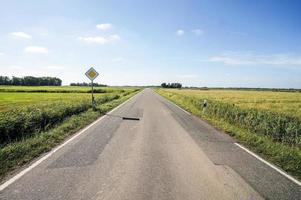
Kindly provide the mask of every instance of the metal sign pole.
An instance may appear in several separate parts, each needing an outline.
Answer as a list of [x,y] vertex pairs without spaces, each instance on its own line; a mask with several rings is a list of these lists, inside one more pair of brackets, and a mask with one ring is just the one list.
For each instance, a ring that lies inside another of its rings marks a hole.
[[94,91],[93,84],[93,79],[91,82],[92,90],[91,89],[92,98],[92,105],[93,109],[95,109],[94,100],[93,91],[94,93],[93,89]]
[[92,67],[84,74],[91,80],[91,93],[92,101],[91,99],[92,105],[93,110],[96,110],[96,106],[94,98],[94,89],[93,80],[99,75],[97,71]]

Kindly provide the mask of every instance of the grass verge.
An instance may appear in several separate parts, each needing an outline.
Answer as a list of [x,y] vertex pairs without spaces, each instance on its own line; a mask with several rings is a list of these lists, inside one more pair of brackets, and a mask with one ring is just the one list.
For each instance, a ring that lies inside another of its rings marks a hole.
[[161,90],[156,90],[157,93],[170,100],[184,109],[193,114],[203,119],[219,129],[224,131],[233,137],[246,146],[254,152],[255,152],[270,162],[279,167],[290,174],[301,180],[301,151],[298,147],[293,147],[280,143],[274,141],[267,136],[259,135],[237,126],[230,123],[225,120],[216,117],[211,115],[207,115],[202,113],[201,107],[197,107],[191,103],[183,101],[183,98],[178,94],[169,95]]
[[69,117],[59,124],[50,130],[40,133],[34,134],[33,136],[17,142],[11,143],[1,147],[0,152],[0,181],[4,179],[7,175],[18,169],[31,161],[35,158],[44,153],[50,151],[54,147],[59,144],[69,136],[70,136],[89,124],[91,123],[104,114],[128,99],[134,95],[138,93],[138,91],[136,91],[119,98],[105,103],[97,107],[98,111],[96,112],[91,109],[85,112]]

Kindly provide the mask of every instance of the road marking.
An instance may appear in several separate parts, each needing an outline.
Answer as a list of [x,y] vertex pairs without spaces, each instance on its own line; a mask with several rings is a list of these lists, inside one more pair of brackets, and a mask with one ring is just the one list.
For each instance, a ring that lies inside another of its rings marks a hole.
[[166,102],[168,102],[175,106],[184,112],[189,115],[191,115],[191,113],[190,113],[179,106],[171,101],[165,97],[161,95],[156,92],[154,93],[156,94],[160,97],[161,97],[166,100],[168,101]]
[[[272,168],[284,176],[298,185],[301,186],[301,182],[291,176],[283,171],[272,164],[268,162],[254,153],[249,150],[241,145],[237,143],[234,144],[236,145],[247,152],[247,153],[251,154],[251,155],[259,160]],[[183,111],[188,114],[191,115],[191,114],[174,103],[168,99],[164,97],[164,99],[168,100],[171,103],[182,110]],[[159,95],[159,96],[163,97],[160,95]]]
[[[106,116],[105,114],[98,119],[86,127],[78,133],[73,136],[62,144],[57,147],[35,162],[25,169],[20,172],[16,175],[0,185],[0,192],[13,183],[19,179],[28,172],[37,166],[52,155],[66,145],[75,139],[79,136],[97,123],[104,119]],[[109,114],[121,107],[139,94],[140,92],[128,99],[124,102],[116,107],[107,113]]]
[[272,164],[268,162],[256,154],[252,152],[246,148],[241,145],[237,143],[234,144],[237,145],[237,146],[253,156],[254,157],[258,159],[259,160],[272,168],[284,176],[298,185],[301,186],[301,182],[297,180],[280,169]]
[[184,112],[189,115],[191,115],[191,113],[190,113],[179,106],[171,101],[170,102],[178,108],[182,110]]

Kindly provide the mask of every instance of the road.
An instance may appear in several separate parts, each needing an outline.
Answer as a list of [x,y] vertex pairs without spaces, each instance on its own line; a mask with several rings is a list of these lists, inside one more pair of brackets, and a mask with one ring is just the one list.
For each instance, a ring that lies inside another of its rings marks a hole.
[[[234,140],[226,134],[220,132],[196,117],[188,114],[170,102],[149,89],[145,89],[122,106],[100,120],[77,137],[61,148],[35,167],[0,192],[0,200],[9,200],[20,199],[25,200],[52,199],[97,199],[102,200],[109,199],[116,200],[127,199],[131,200],[156,199],[177,199],[181,200],[208,199],[244,199],[248,200],[263,199],[301,199],[301,187],[237,146]],[[121,117],[139,118],[141,120],[126,120]]]

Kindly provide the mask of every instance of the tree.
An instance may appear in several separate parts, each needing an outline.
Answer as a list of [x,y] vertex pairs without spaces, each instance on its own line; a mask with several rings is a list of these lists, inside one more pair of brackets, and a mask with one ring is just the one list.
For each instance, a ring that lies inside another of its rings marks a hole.
[[12,85],[18,85],[16,86],[21,85],[23,84],[23,82],[22,78],[14,77],[13,75],[11,82]]
[[161,87],[166,88],[167,87],[166,83],[162,83],[161,86]]
[[161,87],[166,88],[181,88],[182,86],[182,84],[180,83],[171,83],[165,84],[167,83],[163,83],[162,82]]
[[16,77],[13,76],[11,80],[8,76],[0,76],[0,85],[14,85],[33,86],[61,86],[62,82],[62,80],[58,78],[54,77],[40,77],[26,76],[22,78]]
[[11,85],[11,81],[9,77],[5,76],[0,76],[0,85]]

